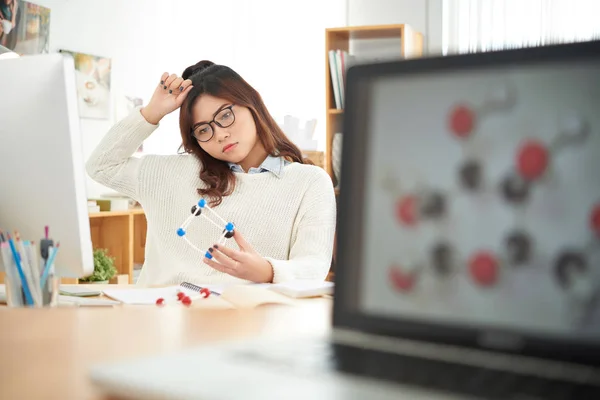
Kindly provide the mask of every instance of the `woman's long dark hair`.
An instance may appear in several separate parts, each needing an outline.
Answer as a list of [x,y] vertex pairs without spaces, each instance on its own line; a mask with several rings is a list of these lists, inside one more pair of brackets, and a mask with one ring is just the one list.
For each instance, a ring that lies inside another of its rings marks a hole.
[[258,138],[264,147],[267,153],[273,156],[281,156],[290,161],[307,164],[313,164],[308,159],[304,159],[298,147],[291,142],[277,124],[268,111],[259,93],[239,75],[229,67],[215,64],[207,59],[185,69],[181,78],[191,80],[193,87],[181,107],[180,114],[180,126],[183,150],[188,153],[194,154],[201,162],[200,178],[207,186],[197,190],[200,195],[208,197],[212,206],[220,205],[222,198],[231,194],[235,188],[235,176],[226,162],[214,158],[204,151],[191,133],[191,128],[194,122],[192,118],[192,108],[199,96],[205,94],[224,99],[237,105],[247,107],[250,111],[255,122]]

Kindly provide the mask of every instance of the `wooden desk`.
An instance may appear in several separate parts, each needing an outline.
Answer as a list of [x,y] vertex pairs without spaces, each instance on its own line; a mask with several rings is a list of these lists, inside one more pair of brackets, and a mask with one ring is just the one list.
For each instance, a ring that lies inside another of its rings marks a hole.
[[319,334],[329,332],[332,300],[328,298],[299,300],[296,306],[265,306],[252,310],[207,310],[179,307],[146,307],[120,306],[113,308],[62,308],[41,310],[0,308],[0,399],[26,399],[53,398],[60,399],[104,399],[88,380],[88,368],[95,363],[120,360],[175,350],[237,338],[251,338],[259,335],[278,336],[288,334]]

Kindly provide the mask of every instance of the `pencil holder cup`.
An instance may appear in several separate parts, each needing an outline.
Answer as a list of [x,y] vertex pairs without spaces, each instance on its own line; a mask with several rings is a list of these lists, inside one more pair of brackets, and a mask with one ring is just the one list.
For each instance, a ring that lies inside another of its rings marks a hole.
[[12,252],[9,248],[4,247],[0,248],[2,265],[5,273],[5,285],[6,303],[8,307],[18,307],[41,308],[56,307],[58,303],[59,283],[57,278],[53,274],[42,277],[36,274],[38,268],[30,268],[24,261],[22,257],[18,256],[20,262],[16,262]]

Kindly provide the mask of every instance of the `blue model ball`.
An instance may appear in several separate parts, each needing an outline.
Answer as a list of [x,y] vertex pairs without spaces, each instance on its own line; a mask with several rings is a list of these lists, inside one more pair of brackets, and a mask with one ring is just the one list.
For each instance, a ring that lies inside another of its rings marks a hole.
[[200,199],[198,203],[198,205],[200,208],[204,208],[206,205],[206,200],[204,199]]
[[205,257],[209,259],[212,259],[213,257],[211,253],[207,251],[205,254]]
[[225,228],[228,231],[233,231],[234,229],[234,224],[230,222],[228,223],[227,224]]
[[181,237],[185,235],[186,233],[184,229],[183,228],[179,228],[177,231],[177,234]]

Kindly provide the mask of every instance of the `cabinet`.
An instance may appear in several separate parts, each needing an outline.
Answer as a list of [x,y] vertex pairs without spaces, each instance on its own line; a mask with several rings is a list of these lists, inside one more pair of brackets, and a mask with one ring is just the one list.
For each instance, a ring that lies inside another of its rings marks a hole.
[[92,213],[89,214],[91,235],[93,248],[104,248],[108,250],[108,254],[115,258],[115,265],[119,274],[127,274],[129,283],[132,284],[134,275],[134,264],[143,264],[145,255],[145,248],[147,223],[144,211],[140,208],[123,211],[111,211]]

